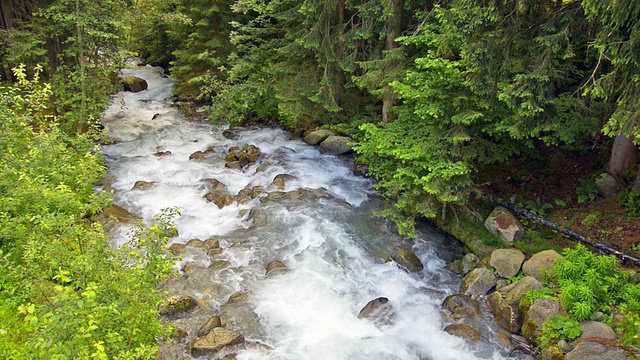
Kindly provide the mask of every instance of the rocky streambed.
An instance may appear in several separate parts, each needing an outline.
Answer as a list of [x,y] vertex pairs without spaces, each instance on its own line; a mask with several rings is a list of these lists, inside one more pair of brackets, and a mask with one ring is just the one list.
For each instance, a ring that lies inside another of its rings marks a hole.
[[142,78],[149,84],[146,90],[118,94],[103,119],[112,143],[102,147],[115,196],[111,215],[106,217],[113,247],[128,242],[126,222],[138,218],[149,224],[163,208],[179,207],[181,214],[174,219],[177,231],[168,243],[168,250],[180,256],[179,275],[159,285],[170,294],[159,313],[176,328],[175,337],[161,347],[161,359],[478,359],[530,358],[503,328],[497,325],[483,300],[479,302],[462,286],[461,276],[445,268],[455,257],[458,245],[433,228],[420,228],[416,240],[398,236],[390,222],[371,216],[383,207],[369,180],[354,175],[349,159],[334,155],[347,150],[345,140],[330,134],[321,136],[319,148],[294,139],[281,129],[216,127],[200,121],[189,121],[171,99],[171,82],[152,66],[126,70],[124,75]]

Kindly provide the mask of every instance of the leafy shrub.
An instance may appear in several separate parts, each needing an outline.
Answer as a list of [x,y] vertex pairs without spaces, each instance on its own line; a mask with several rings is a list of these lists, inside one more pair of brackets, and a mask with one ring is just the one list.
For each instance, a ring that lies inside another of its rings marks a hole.
[[598,194],[598,190],[596,185],[594,181],[591,180],[579,179],[581,186],[576,189],[576,193],[578,196],[578,204],[584,204],[589,202],[595,200]]
[[582,332],[578,322],[563,315],[559,314],[556,314],[549,317],[545,322],[542,329],[543,335],[538,340],[540,348],[545,348],[562,339],[570,340],[578,337]]
[[626,206],[626,210],[630,217],[635,218],[640,218],[640,189],[629,192],[624,200],[623,205]]

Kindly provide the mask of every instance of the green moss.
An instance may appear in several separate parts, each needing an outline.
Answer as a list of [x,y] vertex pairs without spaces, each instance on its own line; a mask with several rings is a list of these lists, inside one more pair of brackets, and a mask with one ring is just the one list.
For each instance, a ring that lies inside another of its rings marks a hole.
[[438,227],[457,238],[467,246],[472,252],[481,257],[489,256],[494,249],[504,247],[504,243],[499,238],[488,232],[481,221],[469,214],[463,213],[456,217],[449,217],[443,221],[439,216],[436,220]]

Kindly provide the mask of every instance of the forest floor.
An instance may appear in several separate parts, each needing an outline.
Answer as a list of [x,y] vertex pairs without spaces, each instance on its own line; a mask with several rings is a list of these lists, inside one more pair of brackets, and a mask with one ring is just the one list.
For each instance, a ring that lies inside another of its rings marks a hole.
[[[515,200],[515,204],[533,212],[590,239],[601,243],[633,256],[640,258],[640,218],[630,218],[624,206],[619,203],[618,197],[607,199],[597,196],[594,181],[595,177],[601,173],[607,161],[607,148],[579,152],[554,149],[550,152],[541,154],[536,160],[513,159],[500,166],[493,165],[481,170],[481,178],[487,179],[482,188],[487,194],[500,198],[505,201]],[[567,238],[540,225],[528,224],[542,233],[547,241],[558,247],[567,247],[574,243]]]

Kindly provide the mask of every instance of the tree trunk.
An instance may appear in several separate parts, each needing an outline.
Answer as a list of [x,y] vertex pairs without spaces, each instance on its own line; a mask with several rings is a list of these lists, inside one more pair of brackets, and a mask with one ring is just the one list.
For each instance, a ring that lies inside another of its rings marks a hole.
[[636,119],[625,124],[619,135],[615,138],[611,152],[611,156],[607,168],[607,172],[617,180],[621,189],[626,186],[623,175],[624,171],[625,171],[636,162],[637,154],[637,147],[633,142],[633,136],[630,134],[638,119]]
[[[394,7],[393,15],[387,18],[387,25],[390,30],[386,38],[386,43],[385,50],[389,51],[399,47],[399,44],[394,40],[401,35],[403,26],[404,0],[390,0]],[[383,94],[382,120],[385,124],[389,122],[388,112],[395,102],[396,94],[393,88],[387,85],[384,89]],[[398,65],[395,61],[389,66],[388,71],[393,71]]]
[[638,169],[635,181],[632,187],[632,191],[635,191],[640,189],[640,169]]
[[13,7],[12,0],[0,0],[1,25],[0,28],[4,29],[8,29],[12,28],[13,17],[13,13],[12,9]]

